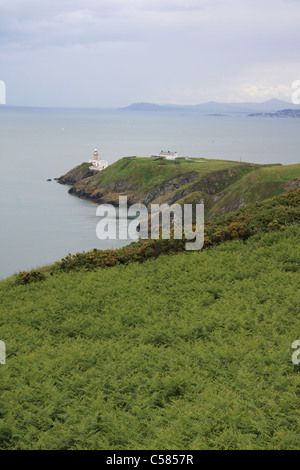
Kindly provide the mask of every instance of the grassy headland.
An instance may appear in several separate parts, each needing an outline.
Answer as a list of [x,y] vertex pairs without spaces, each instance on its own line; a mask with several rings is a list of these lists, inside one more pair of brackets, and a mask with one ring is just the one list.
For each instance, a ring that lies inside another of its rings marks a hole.
[[78,166],[60,178],[60,182],[74,185],[68,190],[71,194],[100,203],[107,203],[118,204],[118,196],[127,194],[129,204],[142,203],[148,206],[152,203],[182,204],[187,203],[204,203],[206,212],[206,219],[211,219],[218,215],[227,213],[252,202],[259,201],[279,194],[300,186],[300,164],[284,166],[276,164],[272,165],[260,165],[230,161],[202,159],[186,161],[182,158],[171,161],[147,158],[127,157],[121,159],[101,172],[92,175],[87,163]]

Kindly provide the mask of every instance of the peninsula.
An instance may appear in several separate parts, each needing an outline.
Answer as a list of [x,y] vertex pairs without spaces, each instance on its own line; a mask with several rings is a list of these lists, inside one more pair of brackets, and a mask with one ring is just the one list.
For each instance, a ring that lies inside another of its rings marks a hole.
[[288,165],[275,164],[267,165],[262,165],[225,160],[177,158],[173,160],[133,157],[124,157],[98,173],[90,169],[90,164],[85,162],[77,166],[58,179],[58,183],[70,185],[69,193],[81,198],[87,199],[95,203],[108,203],[118,205],[119,196],[126,195],[128,199],[128,204],[141,203],[147,206],[153,203],[181,204],[190,203],[204,203],[206,212],[206,220],[211,219],[218,215],[225,214],[251,203],[264,200],[300,186],[300,164]]

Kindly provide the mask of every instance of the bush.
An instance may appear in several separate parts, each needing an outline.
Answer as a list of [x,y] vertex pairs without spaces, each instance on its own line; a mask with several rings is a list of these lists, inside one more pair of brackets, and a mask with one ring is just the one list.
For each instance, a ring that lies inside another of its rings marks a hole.
[[44,273],[43,273],[39,270],[33,270],[29,271],[23,271],[19,273],[16,280],[16,284],[21,285],[25,285],[33,282],[37,282],[45,280],[46,277]]

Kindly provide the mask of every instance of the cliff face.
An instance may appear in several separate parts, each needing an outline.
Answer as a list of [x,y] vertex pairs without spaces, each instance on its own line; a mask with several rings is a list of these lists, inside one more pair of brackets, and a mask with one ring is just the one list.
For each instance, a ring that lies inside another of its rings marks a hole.
[[62,184],[74,184],[81,180],[94,175],[95,173],[94,171],[90,170],[89,169],[90,164],[86,163],[82,163],[82,164],[77,166],[59,178],[58,177],[58,182]]
[[216,171],[204,177],[198,182],[199,175],[196,171],[182,175],[178,175],[152,187],[153,188],[140,190],[130,179],[116,180],[100,185],[94,176],[88,177],[80,177],[80,172],[75,169],[63,177],[63,181],[74,181],[74,185],[69,189],[69,193],[84,198],[92,200],[93,202],[118,204],[119,195],[127,195],[129,204],[142,203],[148,207],[151,203],[157,203],[164,202],[169,204],[173,204],[182,198],[196,191],[201,191],[209,195],[215,195],[228,186],[231,181],[235,180],[238,176],[233,169],[224,169]]
[[129,179],[110,181],[100,186],[96,180],[92,177],[82,179],[76,182],[72,188],[70,188],[69,193],[84,198],[89,199],[95,202],[104,203],[118,204],[119,196],[124,195],[128,196],[128,203],[132,204],[137,203],[141,203],[147,206],[161,197],[177,190],[195,180],[197,174],[193,172],[189,174],[175,177],[154,186],[149,190],[141,190]]
[[118,205],[120,196],[127,196],[128,204],[141,203],[149,207],[151,203],[163,204],[205,203],[206,219],[209,220],[218,215],[225,214],[240,207],[252,202],[262,200],[300,185],[300,165],[292,165],[290,169],[281,165],[255,165],[213,160],[206,160],[202,162],[164,162],[157,162],[150,159],[139,159],[134,157],[120,160],[101,172],[96,172],[89,170],[89,164],[83,163],[59,178],[58,182],[64,184],[72,184],[69,193],[96,203],[107,203]]

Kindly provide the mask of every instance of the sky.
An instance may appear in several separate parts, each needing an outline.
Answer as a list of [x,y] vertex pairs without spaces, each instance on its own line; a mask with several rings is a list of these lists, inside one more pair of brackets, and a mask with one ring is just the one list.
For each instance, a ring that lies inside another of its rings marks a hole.
[[291,87],[292,82],[300,79],[300,0],[83,0],[0,0],[0,80],[6,83],[6,104],[16,106],[79,107],[123,107],[135,102],[186,104],[196,104],[208,101],[237,102],[245,101],[260,102],[273,98],[283,99],[290,102],[293,91]]

